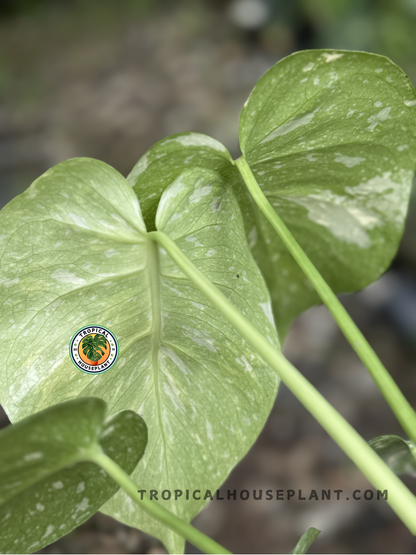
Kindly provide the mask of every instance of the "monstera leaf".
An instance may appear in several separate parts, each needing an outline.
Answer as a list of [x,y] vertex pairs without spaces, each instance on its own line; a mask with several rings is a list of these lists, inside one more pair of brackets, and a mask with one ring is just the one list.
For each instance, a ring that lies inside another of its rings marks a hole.
[[86,337],[82,340],[82,347],[84,355],[86,355],[89,360],[96,362],[104,355],[107,345],[107,341],[103,335],[99,334],[95,334],[94,336],[90,335]]
[[[416,165],[416,95],[411,83],[400,69],[385,57],[359,52],[315,50],[298,52],[277,63],[257,83],[241,113],[239,138],[241,150],[264,194],[331,287],[337,293],[359,290],[374,281],[386,270],[396,251],[402,234],[412,179]],[[159,142],[143,156],[128,177],[144,207],[147,227],[154,225],[154,211],[162,192],[186,167],[195,166],[212,169],[220,174],[234,190],[242,211],[246,233],[252,253],[262,272],[271,293],[275,319],[282,337],[298,314],[318,302],[318,297],[276,233],[249,196],[244,184],[225,147],[208,137],[192,133],[172,136]]]
[[79,399],[52,407],[29,417],[16,424],[8,427],[0,432],[0,553],[32,553],[64,536],[92,516],[104,502],[114,495],[119,487],[104,471],[91,461],[91,455],[97,451],[103,452],[110,457],[128,473],[132,472],[143,455],[147,441],[146,425],[140,416],[131,411],[124,411],[106,420],[106,405],[101,399]]
[[[74,159],[55,166],[0,212],[1,304],[0,381],[1,401],[13,422],[58,402],[85,396],[99,397],[108,403],[110,415],[126,408],[141,413],[149,429],[149,444],[139,469],[131,475],[141,490],[216,490],[258,437],[274,402],[279,379],[235,331],[217,309],[186,278],[163,249],[148,236],[137,198],[128,181],[106,164],[90,159]],[[184,171],[163,194],[156,213],[157,228],[168,234],[191,261],[278,347],[268,290],[248,247],[239,206],[232,190],[216,172],[198,169]],[[79,371],[71,361],[67,348],[75,332],[85,325],[106,326],[118,339],[120,354],[117,363],[105,374],[91,375]],[[101,509],[122,521],[159,537],[172,552],[182,552],[185,541],[136,507],[122,491]],[[175,498],[158,501],[182,519],[190,521],[210,499],[203,494],[200,499]]]

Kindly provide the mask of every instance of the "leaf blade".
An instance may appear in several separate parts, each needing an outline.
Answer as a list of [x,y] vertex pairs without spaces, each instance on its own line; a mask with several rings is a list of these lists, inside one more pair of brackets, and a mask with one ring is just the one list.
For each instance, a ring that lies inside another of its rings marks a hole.
[[[81,399],[48,408],[0,431],[0,517],[7,526],[3,526],[0,535],[0,549],[2,553],[15,553],[30,552],[40,549],[65,535],[90,517],[120,488],[88,459],[89,450],[101,449],[129,474],[133,471],[144,452],[147,441],[146,425],[140,416],[130,411],[125,411],[106,421],[105,417],[106,409],[105,403],[98,399]],[[120,441],[120,434],[126,434],[125,440]]]
[[395,435],[389,435],[385,436],[380,436],[373,439],[368,443],[396,474],[409,474],[415,476],[416,474],[416,448],[411,441],[407,441]]
[[[137,475],[137,483],[156,487],[155,478],[171,490],[190,484],[216,489],[255,440],[271,408],[278,387],[278,378],[241,340],[213,306],[208,306],[202,294],[177,272],[162,250],[146,236],[137,198],[129,183],[116,172],[96,161],[85,162],[71,161],[70,167],[59,165],[36,182],[37,197],[30,199],[31,189],[3,210],[0,217],[1,230],[10,230],[12,238],[0,243],[3,260],[0,276],[7,285],[0,293],[6,306],[0,325],[3,336],[0,377],[2,402],[12,419],[18,419],[50,403],[83,396],[100,397],[109,403],[111,414],[127,408],[143,414],[149,427],[149,448],[144,460],[145,471]],[[279,345],[271,311],[268,291],[247,246],[240,210],[233,192],[215,172],[194,171],[177,178],[184,183],[181,195],[168,198],[161,204],[159,225],[174,237],[195,263],[206,273],[267,333],[274,344]],[[67,346],[76,331],[94,323],[108,328],[118,339],[121,354],[110,371],[97,376],[82,373],[71,363]],[[182,550],[184,541],[122,498],[117,506],[111,505],[112,515],[159,537],[174,553]],[[162,502],[182,519],[191,519],[209,499],[189,501]],[[85,213],[83,191],[78,184],[87,182],[91,215]],[[103,183],[107,192],[107,204],[94,194],[95,186],[102,197]],[[42,228],[42,242],[30,229]],[[18,221],[26,223],[20,232],[12,224]],[[19,232],[23,233],[26,252],[22,250]],[[189,427],[186,422],[196,420],[197,430]],[[232,434],[238,434],[239,442],[233,447]],[[219,459],[218,470],[214,465],[212,452]],[[230,444],[223,459],[223,446]],[[239,401],[240,413],[232,407]],[[187,203],[193,210],[185,213]]]
[[[243,343],[222,316],[186,278],[162,248],[157,247],[160,267],[160,296],[162,303],[162,313],[166,315],[159,355],[161,373],[158,379],[161,396],[165,401],[157,417],[165,428],[165,433],[159,436],[159,444],[166,445],[164,451],[159,447],[159,461],[166,457],[166,468],[172,469],[174,455],[180,463],[180,470],[162,476],[157,490],[214,490],[224,481],[229,471],[247,450],[259,432],[271,408],[277,387],[277,378]],[[196,169],[182,173],[162,196],[156,217],[156,227],[170,236],[202,272],[214,282],[245,313],[267,333],[274,344],[278,345],[266,289],[245,241],[244,229],[235,196],[215,171]],[[181,518],[192,519],[208,500],[189,499],[185,506],[174,501],[163,504]],[[126,524],[135,525],[137,516],[125,510],[124,494],[120,492],[102,508],[107,514],[114,515],[117,510]],[[177,449],[171,443],[175,435],[171,422],[176,424],[178,437],[190,436],[191,441],[180,440],[187,450]],[[226,428],[233,430],[238,440],[233,447]],[[166,541],[166,533],[154,527],[153,533]],[[227,225],[233,217],[239,223],[233,231]],[[186,385],[189,378],[199,386],[191,391]],[[215,456],[216,450],[224,451],[224,458]],[[178,545],[173,535],[168,546]],[[146,418],[150,430],[153,418]],[[247,419],[247,426],[242,425],[241,418]],[[180,422],[186,422],[186,432]]]
[[154,222],[159,201],[166,188],[184,171],[188,168],[198,166],[217,171],[230,167],[231,157],[227,150],[221,143],[206,135],[198,133],[188,132],[173,135],[161,140],[150,148],[139,160],[133,168],[127,179],[134,189],[139,199],[148,231],[156,230]]
[[[412,85],[401,70],[384,57],[360,52],[318,50],[298,52],[277,63],[257,83],[241,113],[240,124],[240,146],[263,192],[329,285],[337,293],[361,289],[379,277],[391,262],[401,237],[415,164],[412,152],[416,149],[415,126],[416,95]],[[285,330],[296,315],[319,301],[317,296],[264,217],[258,219],[258,233],[266,242],[253,252],[271,290],[279,330]],[[287,299],[284,306],[278,297]]]

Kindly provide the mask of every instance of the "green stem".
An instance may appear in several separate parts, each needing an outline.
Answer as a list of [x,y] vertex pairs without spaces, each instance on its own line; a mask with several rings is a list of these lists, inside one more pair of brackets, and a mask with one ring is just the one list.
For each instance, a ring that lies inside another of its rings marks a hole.
[[156,502],[151,500],[144,492],[139,494],[137,486],[133,481],[128,474],[123,471],[114,461],[102,452],[95,452],[90,455],[91,460],[103,468],[106,472],[130,497],[138,506],[151,516],[159,521],[202,551],[209,554],[229,554],[229,551],[191,525],[183,521]]
[[317,270],[269,202],[259,186],[245,158],[241,156],[235,163],[241,174],[251,195],[259,208],[278,234],[280,238],[314,287],[321,299],[332,315],[345,336],[364,364],[404,430],[410,439],[416,442],[416,413],[374,351],[331,289]]
[[168,253],[182,271],[190,280],[228,320],[244,339],[276,372],[286,385],[362,472],[376,489],[388,491],[388,503],[411,532],[416,536],[416,499],[406,486],[389,468],[368,444],[285,357],[267,341],[251,322],[238,311],[235,307],[188,259],[171,239],[161,231],[148,233],[149,238],[156,240]]
[[294,549],[291,553],[294,555],[301,554],[306,554],[311,546],[314,542],[321,532],[317,528],[311,527],[304,533],[296,545]]

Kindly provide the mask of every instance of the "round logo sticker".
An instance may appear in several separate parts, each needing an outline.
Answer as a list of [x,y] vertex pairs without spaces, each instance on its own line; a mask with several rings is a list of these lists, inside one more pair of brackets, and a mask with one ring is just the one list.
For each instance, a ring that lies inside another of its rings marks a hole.
[[108,371],[115,363],[118,357],[119,351],[118,341],[113,333],[105,327],[99,326],[88,326],[82,328],[74,335],[70,344],[70,355],[73,362],[76,367],[83,372],[90,374],[98,374]]

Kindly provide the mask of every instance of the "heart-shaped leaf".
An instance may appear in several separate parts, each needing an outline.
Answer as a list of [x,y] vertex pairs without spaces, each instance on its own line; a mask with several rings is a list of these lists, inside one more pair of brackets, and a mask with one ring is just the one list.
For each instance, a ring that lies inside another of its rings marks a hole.
[[[400,69],[384,57],[360,52],[316,50],[298,52],[277,63],[256,84],[241,114],[240,127],[240,147],[263,192],[333,290],[338,293],[359,290],[375,280],[386,270],[396,252],[402,233],[412,179],[416,164],[416,94],[408,79]],[[261,270],[271,293],[275,319],[281,336],[285,334],[294,318],[319,300],[317,295],[271,226],[249,196],[241,177],[223,146],[209,137],[192,133],[173,136],[159,142],[142,157],[128,178],[141,202],[156,206],[162,191],[188,166],[214,169],[233,187],[243,215],[246,233],[253,255]],[[154,209],[146,211],[146,224],[154,227]]]
[[144,452],[147,441],[147,430],[143,418],[131,411],[123,411],[105,421],[106,404],[100,399],[84,398],[54,406],[5,428],[0,433],[0,553],[30,553],[38,550],[64,536],[94,514],[102,504],[114,495],[120,487],[90,460],[89,454],[101,449],[129,474],[133,471]]
[[[388,59],[381,56],[359,52],[316,50],[295,53],[276,64],[256,84],[241,114],[239,135],[241,149],[263,192],[335,293],[362,289],[378,278],[390,264],[401,238],[416,161],[416,93],[407,76]],[[283,330],[296,315],[318,301],[316,295],[306,286],[304,276],[269,224],[261,217],[258,224],[258,233],[267,247],[256,258],[261,268],[268,267],[272,278],[265,275],[271,292],[278,324]]]
[[[143,490],[216,490],[257,438],[274,403],[279,378],[240,337],[216,308],[190,283],[162,248],[147,236],[137,197],[127,180],[102,162],[86,159],[75,159],[55,166],[6,207],[0,215],[1,294],[2,311],[0,325],[2,337],[0,357],[1,401],[13,421],[53,403],[80,396],[99,396],[108,403],[110,414],[127,408],[142,413],[149,430],[149,445],[140,471],[132,476]],[[163,194],[156,216],[157,228],[169,235],[203,273],[278,347],[268,290],[247,246],[241,213],[233,192],[216,172],[198,169],[185,172]],[[68,352],[69,341],[79,328],[93,324],[109,328],[119,341],[120,354],[116,365],[102,375],[83,374],[72,364]],[[172,552],[181,552],[185,541],[140,510],[122,493],[105,506],[106,513],[159,537]],[[191,520],[210,498],[174,500],[173,492],[171,500],[158,500],[183,520]]]
[[416,476],[416,447],[411,441],[407,441],[395,435],[389,435],[387,436],[380,436],[373,439],[369,442],[370,445],[377,453],[396,474],[408,474]]
[[235,170],[234,174],[238,174],[237,170],[232,165],[232,160],[228,151],[221,143],[210,137],[202,134],[189,132],[174,135],[160,141],[147,151],[134,167],[127,178],[134,188],[139,200],[143,216],[148,231],[155,230],[155,218],[159,201],[165,189],[185,170],[196,166],[211,170],[216,171],[225,177],[229,171]]

